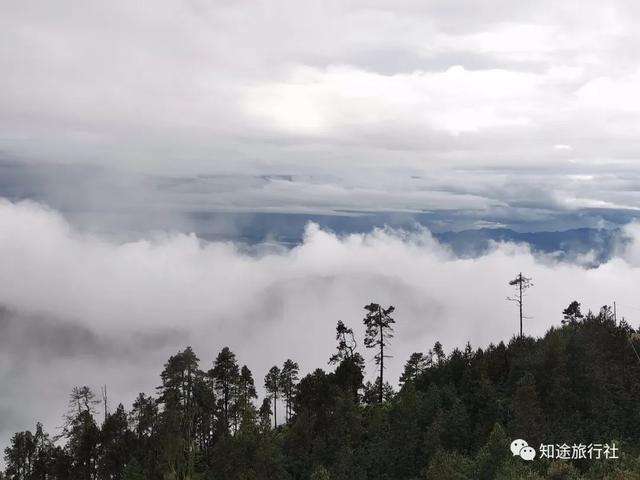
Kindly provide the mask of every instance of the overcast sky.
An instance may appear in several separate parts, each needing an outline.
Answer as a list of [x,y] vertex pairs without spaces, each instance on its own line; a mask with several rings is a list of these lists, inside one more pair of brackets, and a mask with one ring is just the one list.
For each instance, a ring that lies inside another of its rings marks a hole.
[[[305,370],[324,365],[333,349],[333,329],[338,318],[360,329],[364,305],[372,301],[396,305],[398,326],[390,375],[396,378],[411,351],[425,351],[440,339],[447,349],[508,339],[515,330],[515,310],[507,301],[509,279],[522,270],[534,277],[527,332],[539,334],[560,320],[560,311],[574,298],[595,309],[616,299],[632,318],[640,272],[640,231],[635,223],[624,227],[631,241],[610,261],[593,270],[530,254],[523,246],[500,245],[480,259],[455,259],[424,230],[410,235],[390,230],[340,236],[309,225],[304,242],[294,249],[242,250],[235,242],[203,242],[202,233],[233,233],[241,214],[267,213],[427,215],[434,229],[503,225],[525,230],[624,225],[640,212],[640,31],[640,3],[632,1],[395,0],[343,1],[148,0],[144,1],[0,0],[0,440],[41,420],[53,431],[74,384],[109,385],[112,400],[129,404],[139,390],[152,393],[166,357],[191,343],[207,368],[219,349],[228,344],[253,370],[259,384],[270,366],[292,356]],[[193,216],[224,212],[211,226]]]
[[[25,0],[1,3],[0,28],[0,161],[14,171],[29,169],[11,189],[0,185],[0,195],[18,198],[38,198],[65,211],[94,209],[103,212],[160,207],[162,211],[225,210],[332,212],[339,210],[473,210],[506,222],[590,209],[622,211],[633,217],[640,205],[637,159],[640,150],[639,33],[635,27],[640,8],[635,1],[418,1],[254,1],[162,0],[131,2]],[[45,186],[34,180],[34,172],[44,172]]]

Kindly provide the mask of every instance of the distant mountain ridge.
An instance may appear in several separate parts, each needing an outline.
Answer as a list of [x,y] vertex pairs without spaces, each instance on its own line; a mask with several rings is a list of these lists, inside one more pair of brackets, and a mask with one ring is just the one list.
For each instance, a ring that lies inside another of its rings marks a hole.
[[535,253],[555,254],[559,260],[568,261],[581,260],[584,264],[583,256],[593,253],[591,264],[595,265],[608,261],[627,241],[621,227],[607,229],[587,227],[556,230],[524,232],[508,228],[485,228],[440,231],[425,218],[419,216],[382,214],[356,216],[315,215],[307,214],[257,213],[244,215],[202,213],[192,216],[194,231],[202,238],[212,241],[237,241],[251,247],[268,244],[292,247],[302,244],[306,226],[311,222],[318,224],[322,229],[344,235],[370,232],[377,228],[386,227],[400,231],[413,232],[426,227],[438,241],[450,248],[455,255],[464,258],[470,258],[488,254],[494,242],[506,242],[529,245]]
[[580,228],[561,231],[537,232],[518,232],[505,228],[482,228],[465,230],[455,232],[451,231],[432,234],[434,238],[450,248],[456,255],[466,258],[476,257],[488,253],[491,248],[492,242],[506,242],[522,244],[528,244],[534,252],[543,253],[556,253],[561,260],[571,260],[593,252],[593,263],[597,264],[605,262],[610,259],[618,248],[624,245],[627,241],[620,229],[612,229]]

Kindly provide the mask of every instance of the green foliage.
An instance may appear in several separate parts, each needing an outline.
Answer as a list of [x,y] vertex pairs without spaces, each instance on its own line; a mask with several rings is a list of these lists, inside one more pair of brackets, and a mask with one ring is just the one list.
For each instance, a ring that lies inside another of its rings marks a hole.
[[440,480],[444,479],[453,480],[474,480],[474,463],[467,457],[454,452],[446,452],[442,450],[438,450],[427,468],[425,476],[425,480]]
[[281,371],[278,366],[273,366],[268,372],[265,377],[264,381],[264,385],[267,392],[272,396],[272,400],[274,421],[274,428],[277,428],[277,404],[280,392],[281,392]]
[[221,418],[220,419],[225,433],[228,433],[230,424],[230,414],[235,408],[237,400],[237,392],[235,388],[238,384],[240,379],[240,371],[234,354],[228,347],[224,347],[217,357],[214,363],[214,368],[207,373],[212,378],[215,390],[219,397]]
[[317,466],[314,470],[310,477],[310,480],[331,480],[331,476],[328,470],[322,466]]
[[496,474],[510,459],[511,454],[510,449],[510,440],[500,423],[495,425],[486,443],[479,452],[476,461],[475,471],[477,480],[491,480],[495,478]]
[[[97,400],[89,387],[73,388],[61,435],[51,439],[37,423],[34,433],[27,431],[15,433],[4,453],[6,479],[17,480],[128,480],[155,479],[178,480],[413,480],[417,479],[530,480],[640,480],[640,411],[636,405],[640,394],[640,365],[631,345],[640,341],[634,329],[624,322],[617,322],[608,307],[582,315],[575,301],[563,313],[564,323],[539,338],[524,337],[473,351],[470,344],[447,353],[439,341],[425,354],[414,352],[407,361],[398,393],[379,374],[376,382],[363,385],[364,361],[357,351],[354,333],[340,322],[337,329],[337,353],[331,357],[331,372],[319,368],[299,379],[299,367],[292,359],[270,369],[265,378],[266,397],[258,404],[253,376],[247,365],[240,368],[235,356],[227,347],[221,351],[208,373],[200,370],[198,358],[190,347],[170,357],[160,375],[161,383],[156,396],[139,395],[128,412],[121,404],[105,418],[96,415]],[[620,459],[607,461],[553,461],[537,458],[529,463],[509,452],[513,438],[525,438],[533,447],[541,443],[617,443]],[[392,333],[379,323],[393,311],[370,304],[370,342],[383,364],[384,344]],[[284,423],[276,420],[277,406],[284,407]],[[379,401],[381,386],[384,402]]]
[[296,389],[296,385],[299,379],[298,375],[299,373],[299,365],[291,359],[287,359],[284,364],[280,373],[279,385],[285,404],[285,422],[288,423],[293,415],[293,399]]

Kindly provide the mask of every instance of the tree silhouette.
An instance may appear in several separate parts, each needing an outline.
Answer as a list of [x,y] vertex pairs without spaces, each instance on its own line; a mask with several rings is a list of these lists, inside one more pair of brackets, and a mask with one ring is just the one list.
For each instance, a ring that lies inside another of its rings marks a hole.
[[273,366],[269,371],[265,377],[264,381],[264,385],[267,392],[272,395],[273,404],[274,424],[274,428],[277,428],[277,405],[278,395],[281,391],[281,387],[280,383],[281,379],[281,371],[277,366]]
[[253,421],[256,414],[255,407],[252,400],[257,398],[257,394],[253,377],[251,370],[245,365],[241,368],[238,381],[237,390],[238,402],[237,407],[241,425],[249,423]]
[[516,290],[515,296],[511,297],[507,297],[507,300],[517,303],[519,308],[520,333],[520,337],[524,336],[523,335],[523,318],[525,318],[523,315],[523,301],[526,294],[526,290],[533,286],[532,279],[524,276],[521,272],[513,279],[509,283],[509,285],[514,286]]
[[285,423],[290,421],[293,411],[293,398],[295,391],[296,384],[299,379],[298,375],[299,373],[299,368],[298,364],[289,359],[284,362],[283,367],[281,371],[279,383],[280,383],[280,387],[285,403]]
[[427,362],[432,363],[435,356],[435,360],[438,365],[442,364],[446,357],[442,344],[438,341],[436,341],[432,349],[429,350],[428,355]]
[[568,324],[573,325],[582,319],[584,316],[581,312],[580,303],[574,300],[570,303],[568,307],[563,310],[563,319],[562,324]]
[[392,305],[385,309],[376,303],[372,303],[364,307],[367,313],[363,321],[366,327],[366,331],[364,343],[367,348],[377,348],[378,350],[374,358],[379,368],[379,385],[378,400],[381,404],[384,399],[384,359],[389,357],[385,352],[385,347],[387,347],[391,338],[393,338],[393,329],[392,325],[396,322],[390,315],[395,309]]
[[410,357],[408,361],[406,362],[402,376],[400,378],[400,384],[404,384],[404,383],[417,380],[418,376],[422,374],[426,369],[428,364],[428,360],[423,353],[415,352]]
[[228,347],[224,347],[218,355],[214,363],[214,367],[208,374],[213,378],[215,387],[221,397],[222,409],[222,418],[224,427],[228,432],[229,426],[229,414],[232,404],[235,400],[234,395],[234,391],[239,379],[240,374],[235,355]]
[[337,353],[331,356],[329,362],[331,364],[339,363],[344,360],[353,358],[356,354],[357,343],[352,329],[345,326],[343,322],[339,320],[336,327],[336,339],[338,342]]
[[[338,357],[335,371],[313,370],[297,381],[298,368],[290,359],[281,370],[274,366],[264,378],[268,393],[257,412],[253,403],[256,393],[252,374],[247,366],[240,368],[237,381],[230,384],[228,419],[234,422],[231,432],[224,426],[224,381],[217,386],[215,378],[200,371],[196,354],[188,347],[169,358],[160,375],[162,382],[155,397],[140,393],[128,412],[121,404],[99,425],[95,421],[97,401],[90,387],[75,387],[71,393],[62,432],[56,444],[38,423],[33,431],[15,432],[4,451],[5,471],[0,480],[186,480],[209,479],[242,480],[282,480],[318,478],[371,480],[428,478],[490,479],[551,478],[638,478],[640,453],[640,413],[636,407],[640,391],[640,367],[637,357],[629,353],[640,334],[626,321],[617,321],[608,305],[582,316],[576,301],[563,311],[567,321],[538,337],[516,338],[474,350],[469,343],[447,354],[439,341],[424,355],[416,351],[408,359],[401,379],[403,386],[397,393],[379,376],[362,388],[362,367],[345,325],[338,329]],[[532,445],[566,439],[615,443],[621,455],[614,461],[600,461],[526,462],[510,453],[508,444],[515,438],[524,438]],[[287,423],[278,425],[274,406],[279,397],[286,401],[288,390],[293,407],[285,407]],[[232,352],[225,352],[216,365],[227,364]],[[381,339],[374,317],[375,340]],[[382,385],[384,404],[379,406]],[[375,351],[386,356],[387,349]],[[371,308],[372,317],[380,310]]]
[[199,368],[198,364],[199,360],[191,348],[187,346],[185,350],[169,358],[161,375],[162,384],[158,389],[160,393],[159,402],[163,405],[162,418],[163,463],[168,470],[180,480],[192,478],[195,471],[195,428],[197,408],[196,401],[196,387],[202,380],[204,374]]
[[270,429],[270,419],[272,414],[271,403],[271,398],[265,396],[258,412],[260,424],[260,426],[264,432]]

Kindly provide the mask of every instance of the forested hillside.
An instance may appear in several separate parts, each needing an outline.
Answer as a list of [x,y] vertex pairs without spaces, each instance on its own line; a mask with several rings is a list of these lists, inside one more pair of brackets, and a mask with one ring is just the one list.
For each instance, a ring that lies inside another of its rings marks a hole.
[[[33,431],[15,433],[5,453],[5,479],[151,479],[290,480],[413,479],[640,479],[640,358],[635,351],[640,348],[635,331],[623,320],[618,322],[608,307],[583,315],[576,301],[558,316],[565,319],[542,338],[515,337],[509,342],[475,348],[470,345],[448,351],[438,341],[424,352],[405,352],[408,359],[397,389],[391,388],[396,379],[378,378],[377,384],[363,384],[364,358],[374,354],[378,371],[384,373],[385,349],[392,340],[394,308],[371,304],[365,307],[366,338],[356,338],[351,328],[339,321],[336,329],[337,349],[327,364],[302,377],[293,359],[271,368],[264,379],[266,397],[258,401],[254,375],[227,347],[212,360],[200,360],[190,347],[170,357],[160,373],[158,390],[151,395],[141,393],[129,409],[120,404],[105,415],[97,394],[85,386],[72,390],[62,430],[46,434],[38,423]],[[616,444],[618,459],[536,459],[528,462],[510,452],[510,442],[519,437],[537,450],[541,444]],[[403,328],[400,315],[396,327]]]

